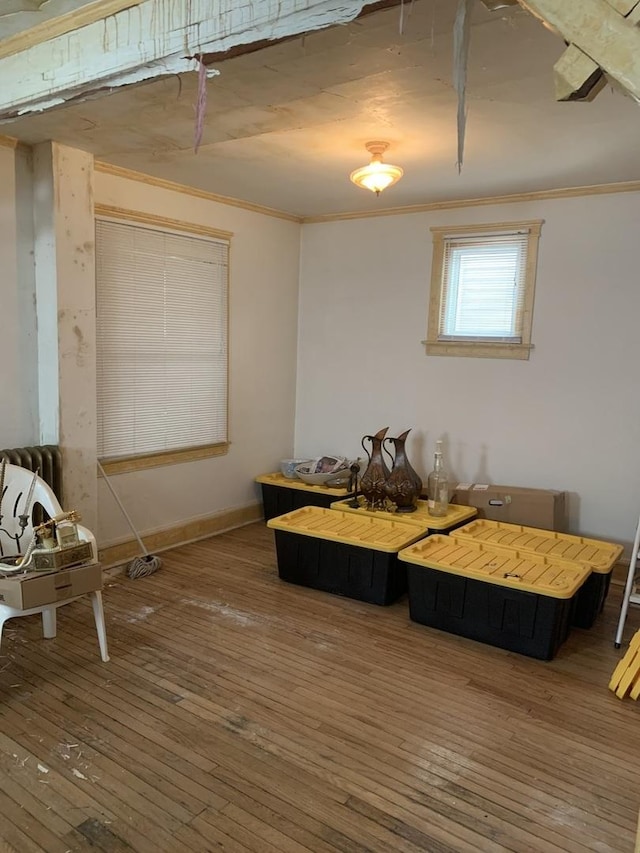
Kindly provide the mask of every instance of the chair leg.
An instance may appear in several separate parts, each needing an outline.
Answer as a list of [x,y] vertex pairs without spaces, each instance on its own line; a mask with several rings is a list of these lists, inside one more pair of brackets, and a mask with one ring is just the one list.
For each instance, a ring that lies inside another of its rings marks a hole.
[[42,610],[43,636],[47,639],[55,638],[57,634],[57,620],[56,607],[47,607]]
[[9,617],[2,613],[0,613],[0,647],[1,649],[2,639],[2,635],[4,624],[7,620]]
[[108,662],[109,660],[104,613],[102,601],[102,596],[100,591],[95,591],[90,593],[101,655],[102,662]]

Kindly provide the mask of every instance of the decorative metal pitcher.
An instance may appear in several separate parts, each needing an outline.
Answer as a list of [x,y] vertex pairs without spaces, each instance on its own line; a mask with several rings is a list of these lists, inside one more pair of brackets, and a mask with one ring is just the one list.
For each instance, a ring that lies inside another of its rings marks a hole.
[[[360,490],[370,507],[374,508],[383,505],[386,496],[385,485],[390,473],[382,455],[382,445],[389,426],[377,432],[374,436],[366,435],[361,440],[362,446],[369,460],[368,466],[361,479]],[[365,445],[365,440],[371,441],[371,452],[368,451]]]
[[384,487],[385,495],[390,501],[396,505],[398,512],[413,512],[417,507],[417,501],[422,490],[422,481],[409,462],[406,454],[405,445],[408,434],[411,430],[409,429],[396,438],[389,437],[384,439],[383,444],[394,443],[395,455],[391,472],[387,479]]

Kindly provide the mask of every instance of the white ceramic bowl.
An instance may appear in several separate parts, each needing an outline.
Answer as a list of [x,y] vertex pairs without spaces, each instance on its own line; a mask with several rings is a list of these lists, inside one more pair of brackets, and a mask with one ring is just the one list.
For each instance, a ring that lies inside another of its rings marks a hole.
[[296,467],[309,462],[309,459],[284,459],[280,461],[280,470],[283,476],[289,479],[297,479]]

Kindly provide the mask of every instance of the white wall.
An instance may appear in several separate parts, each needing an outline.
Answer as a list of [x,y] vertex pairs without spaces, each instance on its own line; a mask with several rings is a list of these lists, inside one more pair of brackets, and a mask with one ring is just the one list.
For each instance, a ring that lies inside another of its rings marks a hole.
[[39,444],[37,388],[37,352],[33,263],[32,194],[31,163],[28,153],[0,146],[0,354],[2,401],[2,415],[0,419],[0,449]]
[[[625,542],[632,540],[640,507],[640,368],[637,341],[640,328],[640,284],[637,273],[639,194],[617,194],[304,225],[302,238],[298,378],[295,451],[298,456],[327,452],[362,455],[360,437],[388,425],[392,436],[412,426],[408,445],[409,459],[423,476],[429,471],[436,438],[444,438],[452,479],[567,490],[570,494],[570,530]],[[529,361],[426,356],[421,342],[425,337],[431,258],[430,226],[480,223],[543,218],[533,325],[534,350]]]
[[[279,459],[292,455],[294,431],[300,225],[292,222],[137,182],[97,172],[94,185],[96,204],[106,204],[155,214],[234,232],[230,257],[230,448],[227,455],[189,463],[160,467],[113,477],[113,482],[140,531],[151,532],[252,503],[260,498],[253,478],[258,474],[277,469]],[[99,539],[101,546],[132,537],[103,482],[99,487]]]

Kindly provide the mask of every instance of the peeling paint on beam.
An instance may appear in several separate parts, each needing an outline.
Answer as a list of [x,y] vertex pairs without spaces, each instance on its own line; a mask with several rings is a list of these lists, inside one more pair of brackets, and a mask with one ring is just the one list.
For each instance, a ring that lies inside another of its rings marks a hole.
[[146,0],[96,0],[69,12],[44,21],[5,39],[0,40],[0,59],[20,52],[37,44],[50,40],[54,38],[141,3]]
[[179,0],[147,0],[140,5],[0,60],[0,78],[3,82],[0,98],[0,120],[43,109],[116,85],[136,82],[176,71],[167,71],[177,61],[200,54],[224,52],[235,46],[265,39],[272,40],[350,21],[357,16],[368,3],[364,0],[247,0],[239,4],[236,0],[193,0],[189,4]]
[[[114,89],[131,84],[143,82],[151,78],[156,79],[197,70],[197,60],[174,57],[169,59],[156,62],[138,68],[133,72],[117,75],[104,81],[99,89],[88,91],[82,89],[74,91],[68,91],[64,96],[58,96],[33,103],[27,108],[23,108],[0,119],[0,124],[5,123],[26,113],[40,112],[67,103],[82,101],[92,96],[111,93]],[[215,69],[207,68],[207,77],[217,76],[220,72]]]

